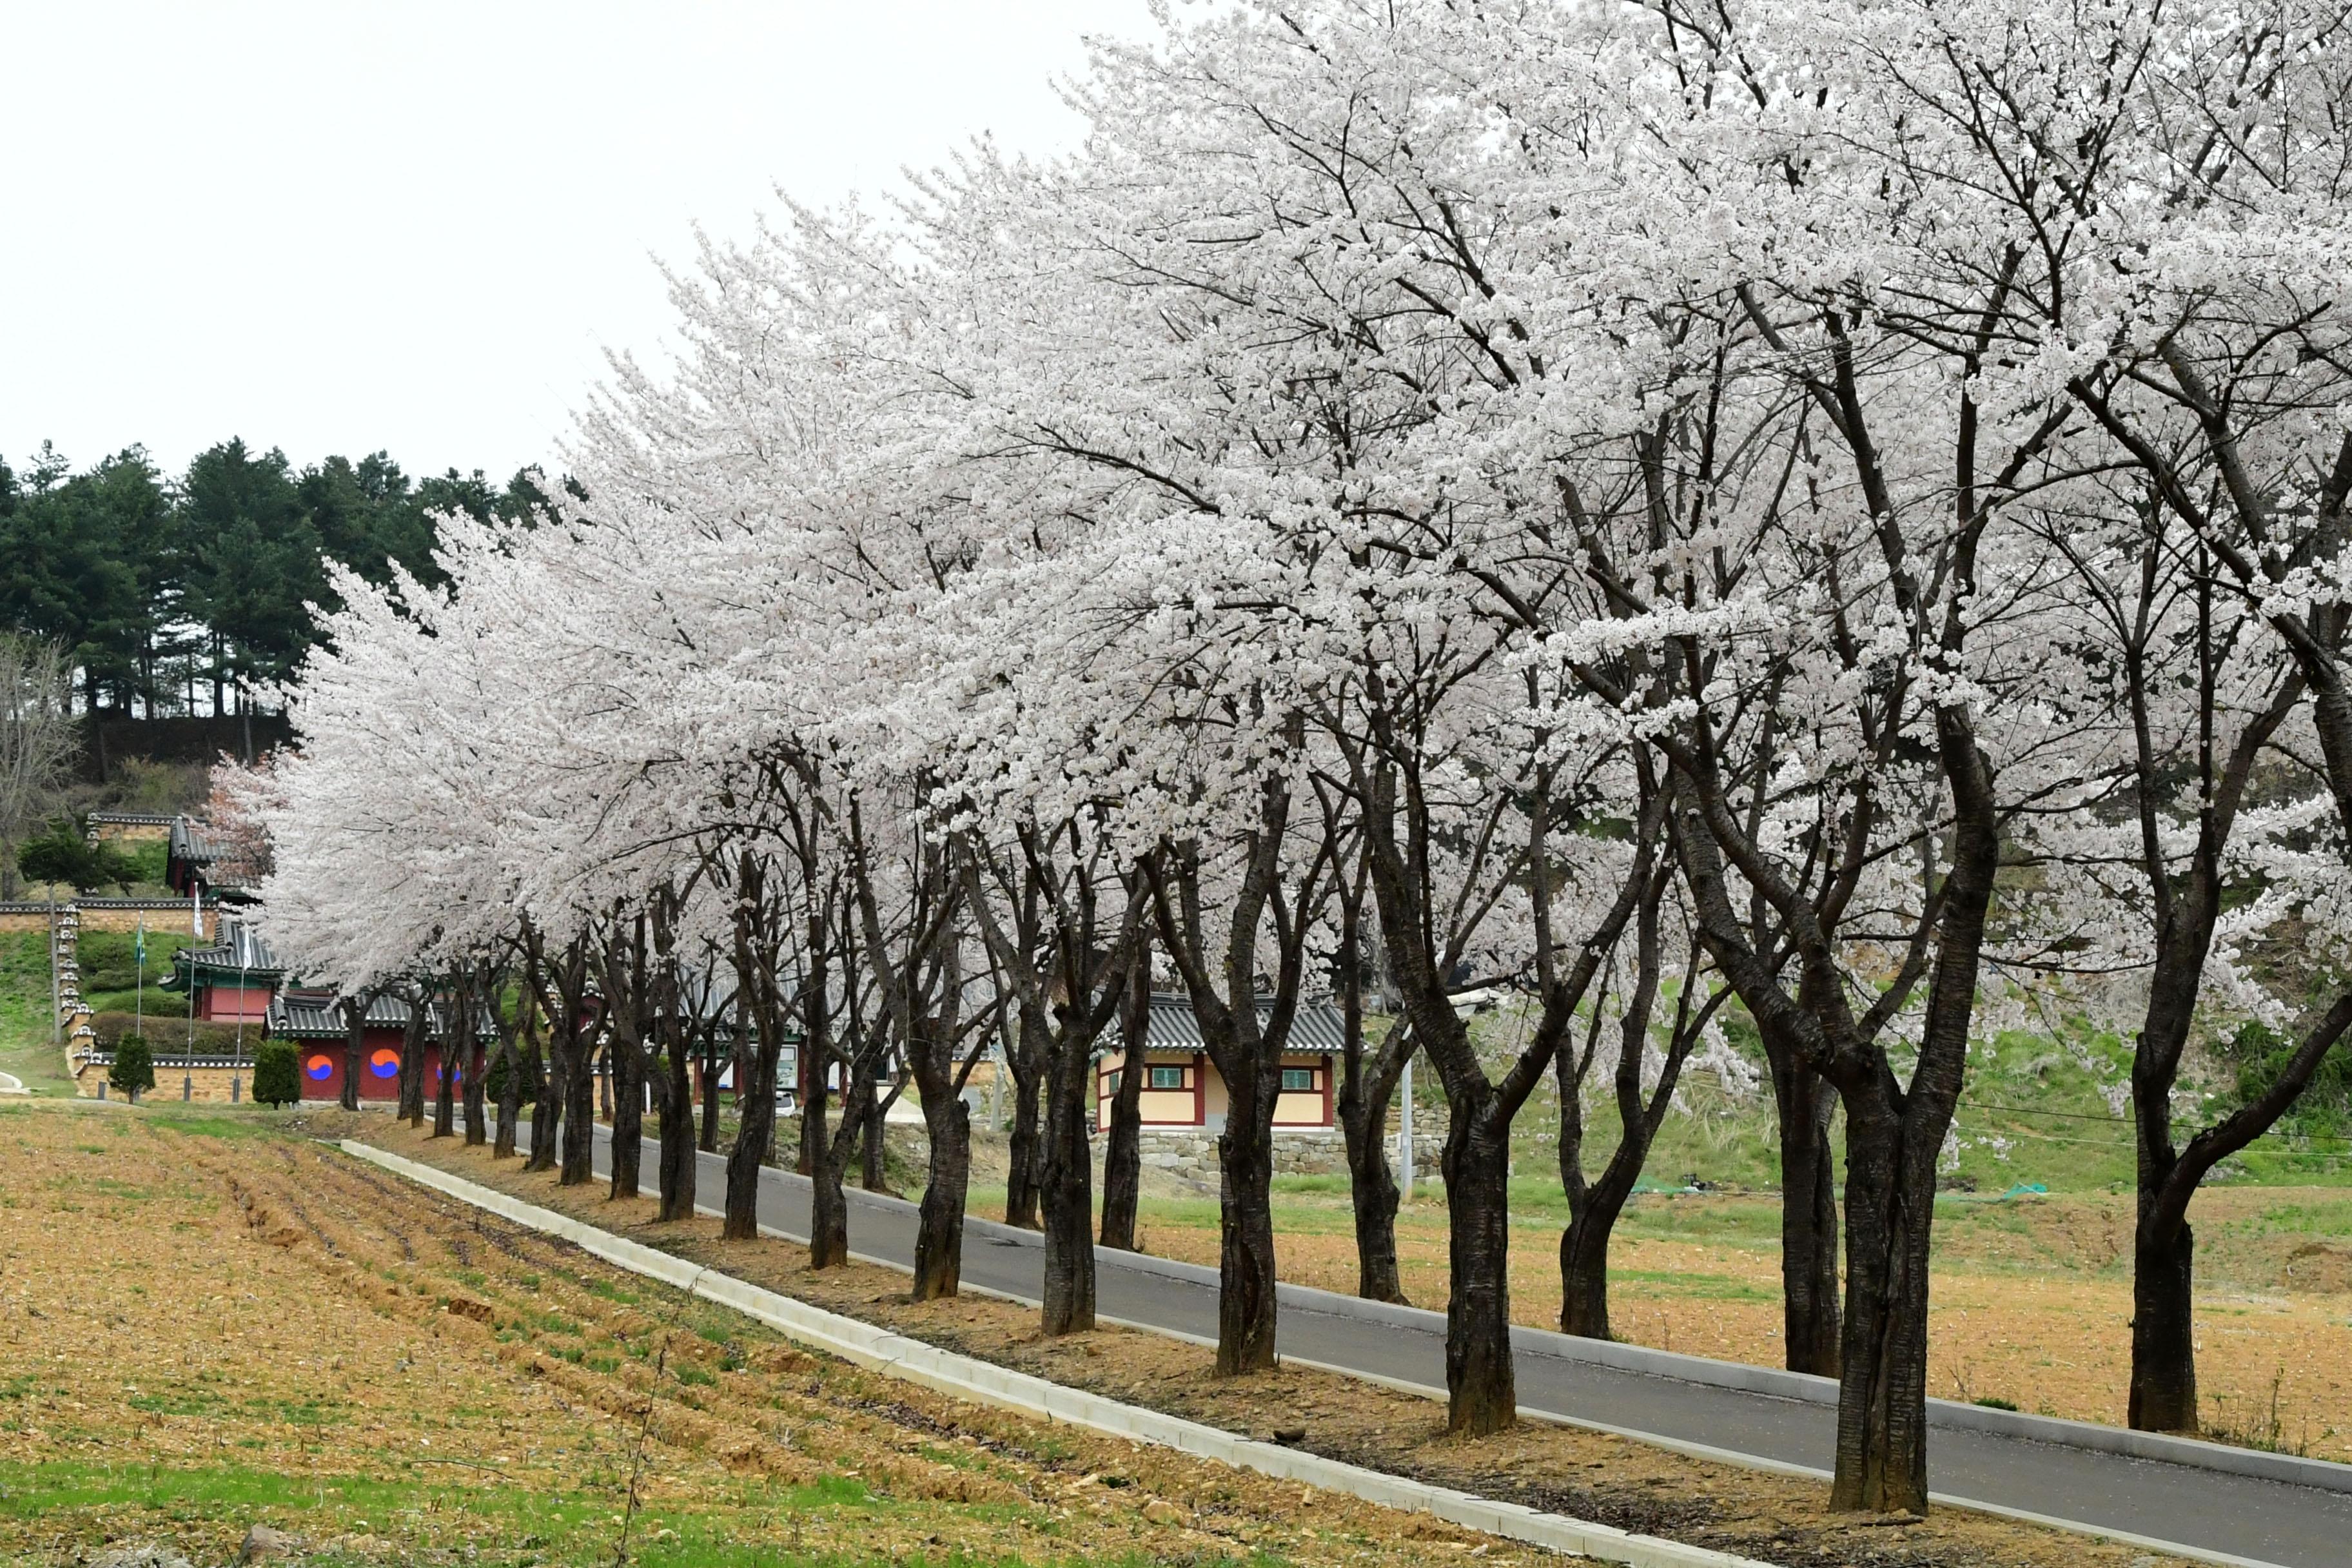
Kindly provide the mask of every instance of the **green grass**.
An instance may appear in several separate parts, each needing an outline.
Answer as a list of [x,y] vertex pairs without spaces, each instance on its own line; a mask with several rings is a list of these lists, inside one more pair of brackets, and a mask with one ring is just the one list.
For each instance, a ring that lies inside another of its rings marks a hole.
[[[363,1532],[492,1564],[591,1564],[614,1562],[619,1532],[613,1518],[625,1510],[625,1479],[615,1474],[548,1493],[506,1486],[487,1471],[479,1482],[451,1479],[440,1466],[404,1459],[387,1467],[391,1473],[310,1478],[232,1464],[179,1468],[141,1463],[0,1463],[0,1519],[55,1526],[79,1513],[103,1520],[111,1533],[132,1539],[173,1539],[183,1533],[233,1534],[255,1521],[317,1541]],[[694,1507],[640,1507],[630,1522],[628,1561],[652,1568],[843,1568],[886,1563],[941,1568],[1010,1568],[1042,1560],[945,1552],[903,1554],[795,1552],[789,1544],[806,1524],[823,1520],[839,1527],[895,1519],[904,1531],[958,1517],[1026,1517],[1026,1511],[998,1504],[954,1504],[881,1497],[856,1478],[832,1476],[805,1486],[782,1488],[751,1480],[698,1500]],[[1142,1568],[1148,1558],[1095,1558],[1075,1545],[1058,1563],[1106,1562]],[[328,1568],[360,1561],[329,1550],[306,1553],[304,1561]],[[1223,1562],[1271,1564],[1273,1560],[1255,1555]]]
[[55,1045],[50,1010],[51,981],[47,932],[37,931],[0,932],[0,1069],[15,1076],[37,1095],[71,1095],[72,1080],[65,1074],[62,1051]]

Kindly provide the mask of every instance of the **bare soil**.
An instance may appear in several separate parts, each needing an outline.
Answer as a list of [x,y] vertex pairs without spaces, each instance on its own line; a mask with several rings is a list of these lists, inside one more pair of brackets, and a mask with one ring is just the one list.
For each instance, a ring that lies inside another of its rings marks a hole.
[[446,1140],[434,1141],[384,1117],[307,1114],[303,1121],[316,1135],[357,1137],[793,1297],[977,1357],[1128,1401],[1265,1438],[1277,1427],[1304,1426],[1306,1448],[1335,1458],[1799,1568],[2171,1568],[2175,1561],[2136,1549],[1947,1508],[1923,1521],[1828,1512],[1825,1484],[1704,1461],[1601,1434],[1528,1424],[1493,1438],[1465,1441],[1444,1434],[1441,1405],[1332,1374],[1289,1367],[1241,1378],[1217,1379],[1209,1350],[1152,1334],[1112,1330],[1045,1340],[1033,1310],[978,1296],[919,1305],[905,1300],[906,1276],[868,1265],[810,1271],[804,1248],[777,1240],[721,1244],[714,1219],[656,1225],[651,1198],[612,1202],[601,1186],[569,1188]]
[[[963,1405],[805,1352],[735,1315],[671,1292],[284,1131],[286,1118],[167,1118],[125,1109],[54,1104],[0,1108],[0,1562],[87,1562],[110,1542],[162,1542],[205,1564],[226,1562],[256,1521],[298,1534],[317,1563],[639,1563],[1218,1562],[1422,1564],[1433,1553],[1528,1563],[1544,1555],[1423,1518],[1327,1499],[1192,1458]],[[551,1197],[552,1187],[442,1142],[434,1158]],[[643,1205],[606,1210],[574,1192],[560,1201],[645,1232]],[[861,1271],[827,1288],[874,1292],[892,1281]],[[759,1250],[789,1274],[783,1247]]]

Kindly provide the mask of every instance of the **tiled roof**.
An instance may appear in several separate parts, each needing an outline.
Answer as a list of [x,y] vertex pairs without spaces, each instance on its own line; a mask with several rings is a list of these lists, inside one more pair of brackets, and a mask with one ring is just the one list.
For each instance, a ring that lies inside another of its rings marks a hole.
[[282,963],[249,921],[230,917],[220,921],[217,942],[206,947],[178,950],[173,956],[176,964],[248,973],[253,975],[268,977],[282,973]]
[[[320,991],[289,991],[271,999],[268,1015],[268,1028],[270,1035],[299,1039],[345,1039],[348,1034],[340,994]],[[366,1026],[405,1029],[411,1016],[410,1003],[398,995],[381,994],[371,998],[364,1016]],[[426,1038],[437,1041],[446,1037],[448,1009],[444,1002],[428,1003]],[[495,1027],[486,1023],[478,1030],[482,1038],[495,1037]]]
[[127,826],[169,826],[180,820],[175,815],[167,813],[114,812],[95,811],[88,814],[87,819],[89,823]]
[[[1193,1052],[1204,1048],[1203,1037],[1188,996],[1155,992],[1150,999],[1146,1028],[1146,1049]],[[1300,1004],[1295,1011],[1286,1050],[1301,1054],[1339,1054],[1345,1047],[1344,1020],[1339,1010],[1327,1001]],[[1119,1037],[1116,1021],[1103,1037],[1106,1048],[1118,1048]],[[1262,999],[1256,1005],[1261,1026],[1271,1017],[1272,1001]]]

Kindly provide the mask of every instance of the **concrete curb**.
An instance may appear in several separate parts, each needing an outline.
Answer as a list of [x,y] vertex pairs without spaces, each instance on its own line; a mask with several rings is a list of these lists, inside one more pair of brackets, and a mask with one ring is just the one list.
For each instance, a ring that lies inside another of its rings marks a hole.
[[1135,1441],[1148,1442],[1272,1477],[1343,1493],[1389,1508],[1426,1513],[1486,1533],[1640,1568],[1772,1568],[1756,1560],[1637,1534],[1351,1466],[1118,1402],[951,1352],[800,1302],[417,1163],[351,1141],[339,1143],[342,1152],[537,1231],[566,1240],[615,1265],[740,1311],[802,1342],[865,1367],[955,1396]]

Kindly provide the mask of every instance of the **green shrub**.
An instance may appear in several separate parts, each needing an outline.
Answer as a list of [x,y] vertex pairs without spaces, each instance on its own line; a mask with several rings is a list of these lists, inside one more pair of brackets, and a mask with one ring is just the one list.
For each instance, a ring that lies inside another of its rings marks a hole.
[[[112,1049],[124,1037],[145,1034],[152,1047],[159,1047],[175,1058],[183,1055],[229,1059],[239,1055],[239,1031],[236,1026],[198,1021],[192,1026],[184,1017],[152,1007],[146,1014],[142,1024],[136,1014],[128,1010],[98,1012],[89,1020],[100,1047]],[[258,1020],[247,1022],[241,1034],[247,1052],[259,1043],[264,1026]],[[165,1001],[184,1005],[177,994],[165,994]]]
[[131,1034],[121,1037],[115,1044],[113,1059],[108,1073],[108,1082],[116,1091],[131,1096],[152,1090],[156,1083],[152,1053],[144,1036]]
[[18,870],[29,882],[65,885],[87,892],[110,884],[125,891],[139,873],[137,868],[109,846],[89,844],[80,825],[70,819],[59,819],[40,837],[24,842],[17,850]]
[[256,1101],[275,1106],[292,1104],[300,1099],[300,1081],[295,1046],[290,1040],[272,1038],[262,1042],[256,1055],[253,1079],[253,1097]]

